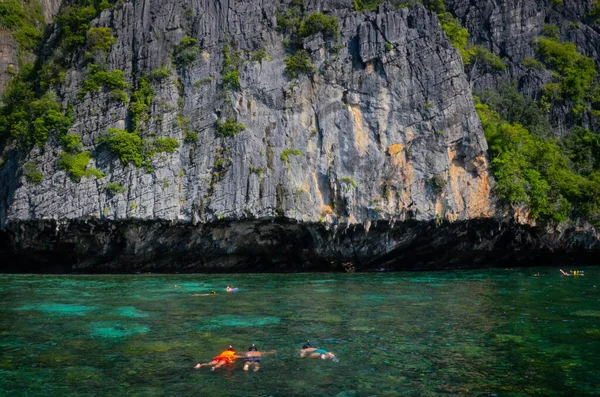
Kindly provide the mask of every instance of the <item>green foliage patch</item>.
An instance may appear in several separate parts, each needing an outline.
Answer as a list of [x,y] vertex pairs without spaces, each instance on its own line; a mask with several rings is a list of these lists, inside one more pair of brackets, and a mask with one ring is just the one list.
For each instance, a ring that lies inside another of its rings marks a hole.
[[310,59],[308,52],[304,50],[301,50],[296,53],[292,55],[286,56],[285,61],[286,65],[285,70],[291,78],[294,78],[301,74],[306,74],[308,75],[314,73],[316,70]]
[[587,16],[590,19],[596,24],[600,24],[600,0],[594,0],[591,7],[590,11]]
[[58,166],[66,171],[74,181],[78,182],[83,177],[90,177],[94,176],[98,179],[104,177],[104,174],[95,168],[87,168],[90,159],[90,155],[88,151],[76,154],[64,153],[66,152],[61,153],[60,158],[58,162]]
[[51,132],[60,135],[66,134],[71,125],[71,119],[62,111],[55,94],[50,92],[45,94],[41,98],[36,98],[32,83],[17,76],[6,89],[2,98],[3,106],[0,110],[0,142],[10,139],[16,139],[21,148],[29,148],[36,144],[42,148]]
[[596,67],[593,59],[582,55],[577,50],[575,44],[568,42],[559,43],[556,39],[550,38],[538,37],[535,44],[537,54],[548,69],[554,71],[557,82],[545,86],[543,101],[549,106],[551,102],[557,100],[568,99],[572,101],[572,110],[574,114],[578,114],[589,109],[588,103],[593,100],[595,90],[598,86],[595,80],[597,73]]
[[437,15],[442,28],[448,37],[453,46],[458,49],[463,59],[463,64],[468,65],[471,61],[472,53],[467,48],[467,40],[470,35],[467,29],[462,27],[459,21],[453,17],[451,13],[446,12]]
[[195,61],[200,53],[201,49],[197,39],[189,36],[184,36],[177,45],[173,48],[173,55],[175,62],[179,67],[183,67],[190,64]]
[[554,40],[558,41],[560,37],[560,29],[557,25],[551,24],[545,24],[542,29],[543,34],[547,37]]
[[545,66],[537,60],[533,58],[527,57],[529,58],[525,58],[522,62],[523,66],[527,67],[531,69],[541,70],[545,70]]
[[117,39],[112,36],[113,32],[111,28],[101,27],[91,27],[87,33],[87,45],[89,49],[107,52],[112,45],[116,43]]
[[252,62],[253,61],[261,63],[265,58],[268,62],[272,62],[272,58],[270,54],[263,48],[259,48],[259,49],[253,52],[251,58]]
[[441,13],[446,11],[445,6],[442,0],[354,0],[353,4],[354,10],[358,12],[371,11],[376,11],[378,6],[386,1],[388,1],[397,8],[409,7],[413,7],[418,4],[422,4],[428,9],[433,11],[437,13]]
[[180,145],[178,141],[174,138],[170,137],[158,137],[154,142],[156,152],[173,153]]
[[341,179],[340,177],[340,182],[345,183],[354,187],[355,189],[357,186],[357,182],[350,177],[342,177]]
[[231,89],[233,90],[241,88],[239,81],[239,68],[242,64],[241,51],[236,51],[232,52],[228,44],[225,44],[223,50],[223,67],[222,71],[223,79],[223,87],[226,89]]
[[19,46],[21,51],[31,51],[37,47],[42,37],[45,22],[42,12],[40,1],[38,0],[25,1],[21,0],[3,0],[0,4],[0,27],[11,31]]
[[60,137],[61,142],[66,151],[70,153],[77,153],[83,151],[83,146],[81,142],[81,136],[74,134],[67,134]]
[[438,174],[436,175],[435,175],[427,181],[428,185],[435,195],[440,195],[443,191],[445,188],[447,184],[447,179],[442,175]]
[[332,16],[326,16],[324,13],[316,12],[309,15],[305,20],[301,22],[298,28],[298,35],[304,38],[320,32],[325,37],[338,39],[340,27],[336,17]]
[[146,74],[145,79],[146,81],[151,82],[156,82],[160,83],[165,81],[169,79],[172,75],[173,71],[169,68],[165,66],[162,66],[162,67]]
[[90,28],[90,22],[100,14],[104,9],[109,8],[117,0],[106,1],[108,0],[80,0],[77,2],[70,2],[67,6],[62,8],[60,13],[56,16],[56,22],[60,29],[61,36],[62,40],[68,48],[75,48],[85,45],[87,38],[87,33]]
[[225,121],[218,119],[216,122],[216,135],[219,137],[229,137],[234,136],[239,133],[245,130],[246,128],[244,124],[236,122],[233,118],[228,117]]
[[485,65],[496,71],[504,71],[508,68],[501,59],[496,55],[482,46],[477,45],[469,48],[470,57],[473,63],[480,62]]
[[39,185],[43,179],[43,173],[39,170],[38,169],[35,164],[29,163],[23,167],[25,177],[27,181],[36,185]]
[[283,12],[277,14],[277,30],[283,33],[290,35],[290,41],[286,40],[288,49],[295,50],[301,48],[303,39],[320,32],[326,40],[338,39],[340,35],[340,27],[336,17],[326,15],[320,12],[314,12],[309,15],[305,15],[303,5],[299,4],[294,4]]
[[141,137],[136,133],[132,133],[122,130],[114,128],[110,128],[107,134],[100,137],[99,143],[106,145],[110,150],[113,153],[118,156],[122,163],[126,166],[130,161],[137,167],[141,167],[144,159],[143,152],[143,143]]
[[283,151],[280,156],[281,160],[287,165],[285,166],[289,165],[289,156],[304,156],[304,153],[299,150],[295,148],[291,148]]
[[145,77],[142,77],[139,82],[137,88],[132,95],[130,105],[129,107],[132,127],[132,131],[136,131],[141,123],[149,118],[149,108],[152,102],[154,93],[152,88]]
[[354,10],[358,12],[371,11],[375,11],[379,5],[385,1],[386,0],[354,0],[353,4]]
[[103,87],[110,90],[124,90],[129,88],[129,84],[127,83],[125,73],[121,70],[117,69],[110,71],[102,70],[100,66],[96,64],[90,64],[87,77],[83,84],[83,86],[80,91],[80,95],[83,96],[87,93],[94,92]]
[[237,70],[231,70],[223,75],[223,85],[225,89],[240,89],[241,87],[239,81],[239,71]]
[[121,183],[115,182],[111,182],[106,185],[106,191],[110,193],[113,197],[114,196],[118,194],[123,193],[127,190]]

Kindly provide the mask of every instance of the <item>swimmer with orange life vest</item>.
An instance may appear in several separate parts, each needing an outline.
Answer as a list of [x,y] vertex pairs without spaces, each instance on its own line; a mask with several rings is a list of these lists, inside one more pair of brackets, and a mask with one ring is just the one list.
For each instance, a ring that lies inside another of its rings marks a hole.
[[235,351],[231,345],[230,345],[228,349],[222,352],[217,356],[213,358],[210,362],[204,363],[199,363],[193,368],[198,369],[204,366],[212,366],[211,371],[221,367],[226,364],[229,364],[234,362],[236,358],[244,358],[241,356],[237,356]]

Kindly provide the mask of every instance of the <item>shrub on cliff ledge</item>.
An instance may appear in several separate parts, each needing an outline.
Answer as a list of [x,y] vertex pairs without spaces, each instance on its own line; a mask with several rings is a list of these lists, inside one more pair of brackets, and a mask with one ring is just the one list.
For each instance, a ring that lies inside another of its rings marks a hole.
[[93,50],[97,50],[107,52],[114,43],[118,40],[112,36],[113,32],[111,28],[101,27],[94,27],[90,28],[87,34],[87,44],[89,48]]
[[79,95],[83,96],[87,93],[96,91],[103,87],[112,90],[124,90],[130,88],[125,78],[125,73],[121,70],[117,69],[110,71],[102,70],[99,65],[94,64],[90,64],[86,80],[84,82]]
[[201,50],[199,45],[197,39],[193,38],[189,36],[184,36],[180,41],[175,47],[173,51],[173,55],[176,63],[179,67],[185,66],[195,61]]
[[24,166],[23,170],[27,181],[36,185],[39,185],[43,179],[43,172],[39,171],[35,164],[29,163]]
[[311,74],[315,72],[315,68],[307,52],[302,49],[295,54],[286,57],[285,60],[286,65],[285,70],[291,78],[294,78],[300,74]]
[[496,55],[482,46],[477,45],[469,48],[470,55],[474,62],[480,62],[495,71],[504,71],[508,68],[501,59]]
[[96,176],[96,178],[101,178],[105,175],[96,168],[86,168],[90,160],[90,155],[88,151],[73,155],[65,152],[61,153],[60,158],[58,162],[58,166],[66,171],[74,181],[79,181],[83,177],[89,177]]
[[454,18],[452,14],[445,12],[447,13],[437,14],[442,28],[450,40],[454,47],[458,49],[463,59],[463,63],[467,66],[470,62],[471,54],[467,48],[467,38],[470,36],[468,30],[462,27],[459,21]]
[[299,25],[298,34],[302,37],[307,37],[320,32],[326,37],[337,38],[339,35],[339,24],[336,17],[332,16],[327,16],[322,13],[317,12],[310,15]]
[[295,148],[291,148],[283,151],[280,156],[281,160],[287,165],[289,164],[289,156],[304,156],[303,152]]
[[228,118],[224,121],[219,118],[216,122],[216,135],[219,137],[227,137],[234,136],[239,133],[246,129],[245,125],[241,123],[237,123],[233,118]]
[[542,99],[547,103],[553,100],[565,97],[573,101],[573,105],[572,110],[574,114],[578,114],[588,109],[587,101],[593,101],[594,91],[594,79],[597,73],[596,67],[593,59],[582,55],[577,50],[575,44],[568,42],[560,43],[556,39],[540,37],[536,40],[536,50],[540,58],[548,68],[556,72],[556,76],[560,81],[556,84],[548,84],[544,87],[546,96]]
[[116,182],[111,182],[106,185],[106,191],[110,193],[112,197],[118,194],[123,193],[128,190],[120,183]]
[[136,133],[130,133],[126,131],[114,128],[110,128],[108,133],[99,138],[99,143],[104,144],[115,154],[119,157],[124,166],[131,162],[133,162],[137,167],[141,167],[143,162],[143,143],[141,137]]
[[157,152],[172,153],[180,146],[179,142],[175,139],[170,137],[160,137],[155,140],[154,145],[156,153]]

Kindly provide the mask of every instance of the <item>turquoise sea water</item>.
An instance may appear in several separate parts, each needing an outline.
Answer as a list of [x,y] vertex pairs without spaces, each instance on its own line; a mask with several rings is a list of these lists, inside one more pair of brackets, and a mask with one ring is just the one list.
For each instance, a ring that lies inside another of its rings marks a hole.
[[[0,396],[433,396],[462,395],[485,396],[600,396],[600,267],[587,268],[587,277],[561,277],[557,269],[507,269],[424,273],[346,274],[179,275],[126,275],[112,276],[0,275]],[[192,369],[196,363],[208,361],[231,343],[241,353],[253,342],[262,350],[276,350],[276,354],[265,356],[260,371],[245,373],[240,362],[212,373],[208,368]],[[298,349],[307,338],[314,345],[336,352],[339,362],[299,358]],[[239,287],[236,293],[224,293],[227,283]],[[193,296],[217,290],[214,296]]]

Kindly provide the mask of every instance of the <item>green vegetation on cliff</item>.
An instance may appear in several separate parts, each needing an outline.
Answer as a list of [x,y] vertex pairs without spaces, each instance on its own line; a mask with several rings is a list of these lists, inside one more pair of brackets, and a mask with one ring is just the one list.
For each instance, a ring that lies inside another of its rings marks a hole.
[[131,161],[137,167],[141,167],[143,162],[143,145],[142,138],[137,133],[133,133],[123,130],[114,128],[110,128],[107,134],[100,136],[99,143],[107,146],[110,150],[112,152],[117,155],[123,164],[126,165]]
[[74,181],[78,181],[83,177],[90,177],[94,176],[97,178],[101,178],[105,176],[102,172],[95,168],[88,167],[88,164],[91,158],[89,152],[87,151],[76,154],[64,153],[66,152],[61,153],[58,163],[59,167],[66,171]]
[[174,63],[180,67],[184,67],[190,64],[195,61],[200,52],[201,49],[198,43],[197,39],[189,36],[184,36],[176,46],[174,47],[173,52]]
[[71,126],[71,119],[62,110],[54,93],[48,92],[39,97],[36,96],[32,82],[26,78],[28,72],[24,72],[13,79],[5,91],[2,98],[3,106],[0,110],[0,143],[14,139],[23,150],[29,150],[34,144],[43,147],[50,134],[65,135]]
[[[340,28],[338,20],[335,16],[329,16],[319,12],[314,12],[308,15],[306,15],[302,1],[294,1],[291,7],[284,12],[277,14],[277,30],[289,36],[289,40],[285,41],[287,49],[290,54],[285,58],[286,66],[285,70],[290,78],[294,78],[301,74],[305,74],[309,75],[317,71],[312,62],[309,53],[303,49],[303,40],[320,32],[325,40],[331,42],[340,38]],[[331,46],[332,51],[337,46]]]
[[[111,30],[106,28],[90,28],[89,23],[103,10],[111,6],[114,1],[100,0],[81,0],[71,2],[62,9],[56,20],[60,33],[55,52],[48,57],[44,64],[39,63],[23,65],[19,74],[13,76],[6,87],[1,98],[0,119],[0,147],[11,141],[16,141],[22,152],[28,152],[33,145],[44,146],[49,136],[56,135],[69,152],[74,150],[72,139],[65,137],[72,123],[69,112],[60,105],[60,97],[50,89],[62,82],[65,74],[64,70],[68,67],[67,54],[85,45],[87,40],[90,48],[99,51],[106,51],[114,42]],[[0,3],[0,26],[12,31],[23,50],[33,50],[38,46],[44,26],[40,3],[36,0],[26,2],[13,0],[7,0]],[[83,92],[92,91],[104,86],[115,89],[125,89],[124,76],[118,72],[105,72],[96,65],[92,65],[89,78],[84,85]]]
[[44,23],[44,19],[42,14],[41,3],[37,0],[23,1],[25,0],[3,0],[0,4],[0,28],[3,28],[13,33],[14,37],[19,45],[21,51],[31,51],[37,48],[43,35]]
[[216,122],[216,135],[219,137],[232,137],[245,130],[246,128],[244,124],[236,122],[233,118],[228,118],[224,120],[218,119]]
[[56,18],[56,22],[60,28],[60,32],[62,37],[62,43],[68,48],[75,49],[85,44],[90,26],[91,21],[99,15],[102,11],[111,7],[117,0],[76,0],[68,3],[66,7],[61,8],[60,12]]
[[574,43],[558,41],[558,36],[550,34],[551,37],[537,37],[536,42],[536,50],[538,55],[547,68],[553,71],[556,83],[545,84],[544,89],[543,103],[548,107],[557,101],[570,100],[572,112],[577,115],[588,110],[596,112],[600,117],[600,109],[590,109],[590,102],[594,108],[598,87],[596,66],[593,59],[582,55],[578,52]]
[[112,45],[116,43],[117,39],[113,37],[111,28],[101,27],[94,27],[90,28],[87,34],[87,45],[91,50],[95,50],[107,52]]
[[285,70],[291,78],[294,78],[301,74],[305,74],[309,75],[315,72],[315,68],[311,61],[309,54],[305,50],[301,50],[292,55],[290,55],[285,58],[286,65]]
[[535,102],[524,98],[512,87],[504,87],[499,94],[485,91],[483,98],[486,103],[482,103],[477,99],[476,109],[481,119],[488,143],[491,160],[491,168],[496,181],[496,191],[499,196],[514,207],[525,206],[529,208],[534,219],[556,223],[570,219],[585,219],[600,227],[600,139],[597,134],[580,127],[574,127],[567,136],[561,140],[554,138],[542,110]]

